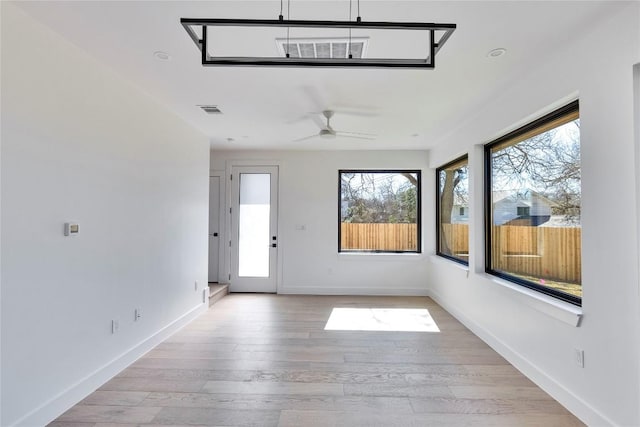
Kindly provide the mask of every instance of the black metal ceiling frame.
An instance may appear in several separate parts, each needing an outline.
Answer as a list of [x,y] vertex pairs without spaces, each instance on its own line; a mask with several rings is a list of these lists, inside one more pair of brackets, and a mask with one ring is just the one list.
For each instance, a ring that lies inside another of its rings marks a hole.
[[[202,66],[264,66],[287,67],[358,67],[381,68],[410,68],[433,69],[435,65],[435,56],[456,29],[456,24],[401,22],[326,21],[291,20],[216,19],[181,18],[180,22],[201,53]],[[207,49],[208,43],[207,26],[264,27],[315,28],[375,29],[380,30],[408,30],[425,31],[429,33],[430,46],[425,59],[417,58],[413,59],[397,58],[303,58],[261,57],[220,57],[210,56]],[[193,26],[200,26],[202,31],[202,39],[195,32]],[[436,41],[436,31],[445,33]]]

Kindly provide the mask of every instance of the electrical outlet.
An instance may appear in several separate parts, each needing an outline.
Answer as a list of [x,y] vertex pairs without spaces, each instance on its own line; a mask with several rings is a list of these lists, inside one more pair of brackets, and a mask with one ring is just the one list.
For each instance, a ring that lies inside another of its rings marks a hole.
[[576,348],[574,348],[574,355],[576,364],[582,368],[584,368],[584,350]]
[[111,329],[111,333],[114,334],[119,331],[119,321],[117,320],[112,320]]
[[136,321],[140,320],[141,316],[142,316],[140,308],[136,308],[134,311],[134,321]]

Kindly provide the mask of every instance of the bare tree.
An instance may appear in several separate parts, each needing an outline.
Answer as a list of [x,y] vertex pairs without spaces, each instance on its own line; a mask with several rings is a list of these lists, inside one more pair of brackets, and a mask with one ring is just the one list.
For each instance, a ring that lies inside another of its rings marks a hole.
[[556,204],[553,209],[555,215],[564,215],[566,219],[579,222],[580,212],[580,185],[581,181],[580,164],[579,118],[559,127],[494,151],[491,158],[492,168],[492,182],[494,190],[525,188],[534,190],[546,196]]
[[417,219],[417,177],[410,174],[360,173],[341,173],[341,213],[343,222],[372,223],[415,223]]
[[446,224],[451,224],[452,220],[452,212],[456,197],[460,199],[467,199],[466,195],[467,187],[459,185],[467,178],[468,173],[466,164],[464,165],[457,165],[451,168],[441,170],[438,177],[440,189],[439,211],[440,235],[440,246],[439,250],[443,253],[451,255],[452,253],[448,239],[449,235],[445,231]]

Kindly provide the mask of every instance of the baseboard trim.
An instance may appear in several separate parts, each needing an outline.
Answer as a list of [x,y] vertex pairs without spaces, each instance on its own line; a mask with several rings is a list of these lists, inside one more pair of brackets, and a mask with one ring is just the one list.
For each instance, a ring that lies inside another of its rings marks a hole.
[[588,425],[615,425],[617,424],[546,373],[528,359],[457,309],[438,293],[429,289],[429,296],[439,305],[452,315],[532,381],[555,399],[583,422]]
[[43,426],[53,421],[59,416],[130,365],[172,334],[206,311],[208,307],[208,300],[207,304],[203,303],[191,309],[180,317],[107,364],[95,371],[18,420],[9,427],[24,427]]
[[315,286],[309,287],[278,287],[277,294],[322,295],[347,295],[370,296],[427,296],[429,291],[425,288],[399,288],[391,286],[388,288],[380,288],[326,287]]

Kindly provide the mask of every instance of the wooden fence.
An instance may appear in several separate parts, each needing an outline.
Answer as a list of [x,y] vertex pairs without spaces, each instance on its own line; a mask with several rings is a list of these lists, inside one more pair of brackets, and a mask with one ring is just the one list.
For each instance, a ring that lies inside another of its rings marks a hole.
[[468,258],[469,246],[469,233],[467,224],[442,224],[442,231],[443,233],[440,250],[445,253],[464,259]]
[[[535,278],[571,283],[581,283],[581,227],[543,227],[521,226],[497,226],[493,228],[492,241],[492,257],[494,269]],[[443,224],[443,230],[444,238],[451,253],[456,256],[465,257],[468,251],[468,224]]]
[[417,224],[395,223],[341,223],[341,249],[393,251],[415,251],[417,248]]
[[492,247],[494,265],[495,269],[533,277],[570,283],[581,283],[581,227],[537,227],[515,226],[500,226],[493,228]]
[[[576,227],[493,226],[493,268],[534,278],[581,284],[581,228]],[[342,223],[341,229],[342,248],[393,251],[416,250],[416,224],[376,224]],[[445,243],[453,255],[465,258],[469,250],[469,233],[467,224],[443,224],[443,231]]]

